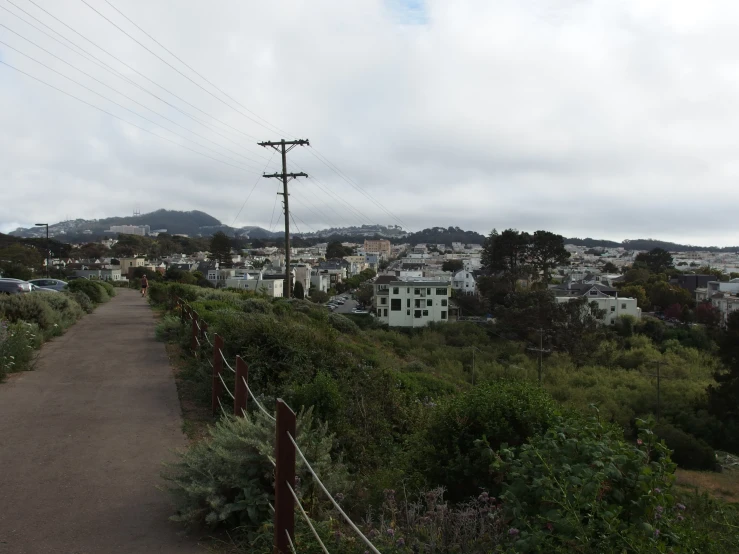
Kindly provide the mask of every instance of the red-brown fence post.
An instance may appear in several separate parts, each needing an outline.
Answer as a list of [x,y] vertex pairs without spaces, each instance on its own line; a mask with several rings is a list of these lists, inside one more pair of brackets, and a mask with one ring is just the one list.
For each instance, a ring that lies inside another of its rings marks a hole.
[[207,333],[208,325],[205,321],[201,320],[200,325],[200,337],[201,341],[206,339],[205,338]]
[[193,313],[192,322],[192,326],[191,324],[192,329],[190,345],[191,351],[197,355],[197,342],[198,326],[197,315]]
[[234,414],[238,417],[244,417],[247,407],[247,400],[248,366],[239,355],[236,358],[235,384],[234,393]]
[[275,455],[276,462],[275,477],[275,487],[274,554],[291,554],[287,534],[294,541],[294,519],[295,501],[289,488],[288,483],[294,488],[295,484],[295,472],[296,450],[288,435],[296,438],[296,415],[282,399],[277,399],[276,406],[276,432]]
[[175,303],[180,313],[180,320],[183,325],[185,321],[185,317],[184,306],[180,298],[176,297]]
[[222,337],[215,333],[214,337],[213,360],[212,391],[212,407],[213,415],[217,417],[219,410],[219,399],[222,393],[222,386],[220,378],[223,368],[222,350],[224,342]]

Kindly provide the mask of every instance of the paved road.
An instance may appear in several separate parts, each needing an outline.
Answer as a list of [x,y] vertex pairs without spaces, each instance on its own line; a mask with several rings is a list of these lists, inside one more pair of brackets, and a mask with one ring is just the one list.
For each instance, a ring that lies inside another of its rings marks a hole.
[[357,302],[350,297],[345,300],[345,305],[339,305],[333,313],[338,313],[342,314],[351,313],[352,309],[356,308]]
[[153,313],[135,291],[119,289],[119,295],[76,324],[67,333],[44,346],[35,371],[16,375],[0,386],[0,554],[192,554],[204,552],[191,540],[182,536],[180,529],[166,520],[172,511],[167,496],[157,489],[162,460],[171,459],[171,450],[184,446],[179,403],[165,348],[153,339]]

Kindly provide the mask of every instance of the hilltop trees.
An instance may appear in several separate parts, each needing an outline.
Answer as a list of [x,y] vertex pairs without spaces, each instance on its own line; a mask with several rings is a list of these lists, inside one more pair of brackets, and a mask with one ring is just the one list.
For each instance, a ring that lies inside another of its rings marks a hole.
[[638,265],[642,264],[647,268],[654,273],[665,273],[674,267],[674,262],[672,257],[669,252],[661,248],[655,248],[648,252],[643,252],[637,255],[635,259],[635,264]]
[[450,260],[446,260],[442,265],[442,271],[445,271],[455,273],[463,269],[464,265],[462,261],[463,260],[454,259]]
[[502,272],[508,281],[510,291],[515,290],[515,284],[518,279],[527,277],[533,273],[542,273],[544,283],[548,284],[551,279],[551,272],[553,268],[564,263],[569,259],[570,255],[564,248],[564,240],[562,236],[546,231],[536,231],[533,235],[526,232],[522,232],[512,229],[508,229],[499,234],[494,228],[486,240],[483,248],[482,263],[487,270],[494,272]]
[[340,241],[333,241],[328,243],[326,253],[326,259],[338,258],[342,258],[345,256],[349,256],[354,253],[353,249],[343,246]]

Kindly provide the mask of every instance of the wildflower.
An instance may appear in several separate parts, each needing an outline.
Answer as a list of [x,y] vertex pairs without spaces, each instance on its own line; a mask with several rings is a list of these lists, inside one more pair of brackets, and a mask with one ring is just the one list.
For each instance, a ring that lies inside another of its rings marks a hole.
[[685,504],[679,503],[676,506],[676,508],[682,511],[684,511],[686,508]]
[[550,522],[549,521],[546,525],[547,530],[552,531],[553,531],[553,524]]
[[405,542],[403,538],[401,538],[396,541],[396,546],[399,547],[403,547],[405,544]]
[[520,532],[518,529],[514,528],[510,528],[508,532],[509,536],[518,536]]
[[676,521],[683,521],[684,519],[684,517],[680,514],[678,514],[676,519],[678,520]]
[[660,536],[660,531],[659,529],[655,529],[654,532],[654,537],[657,538]]
[[392,528],[388,528],[386,531],[387,534],[392,537],[395,534],[395,530]]
[[665,510],[664,509],[662,506],[658,506],[655,508],[656,512],[661,513]]
[[642,445],[643,443],[642,439],[637,439],[637,441],[636,441],[638,445]]
[[337,493],[334,498],[339,503],[343,501],[344,499],[344,495],[341,493]]
[[654,488],[653,491],[656,494],[660,494],[662,492],[660,488]]

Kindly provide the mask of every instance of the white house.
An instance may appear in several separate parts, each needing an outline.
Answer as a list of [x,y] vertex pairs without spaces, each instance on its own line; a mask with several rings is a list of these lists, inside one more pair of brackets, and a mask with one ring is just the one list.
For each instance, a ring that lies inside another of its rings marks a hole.
[[476,281],[474,276],[468,269],[462,269],[453,275],[452,282],[452,288],[460,294],[471,295],[476,294]]
[[388,283],[387,288],[377,292],[375,309],[378,321],[385,323],[392,327],[424,327],[430,322],[444,322],[449,320],[449,304],[451,292],[451,284],[447,281],[430,281],[414,279],[406,281],[395,280]]
[[326,273],[321,273],[316,270],[313,270],[310,277],[310,281],[311,287],[318,291],[322,292],[327,293],[330,287],[330,276]]
[[721,326],[725,328],[729,316],[732,312],[739,311],[739,296],[731,295],[723,293],[716,293],[711,299],[711,304],[718,309],[721,315]]
[[284,279],[269,278],[267,279],[261,278],[261,273],[256,279],[248,274],[241,277],[234,277],[226,279],[225,283],[226,287],[231,288],[243,289],[262,293],[271,298],[278,298],[284,296]]
[[708,300],[718,293],[733,294],[739,294],[739,279],[735,278],[727,282],[713,281],[708,281],[706,288],[695,288],[696,302]]
[[594,302],[599,306],[597,307],[605,312],[602,322],[608,325],[613,325],[621,315],[629,315],[639,319],[641,318],[641,310],[637,305],[637,300],[633,298],[623,297],[619,297],[617,290],[603,285],[595,284],[570,284],[563,288],[556,287],[550,290],[554,292],[556,301],[560,303],[567,302],[580,297],[587,297],[588,303]]

